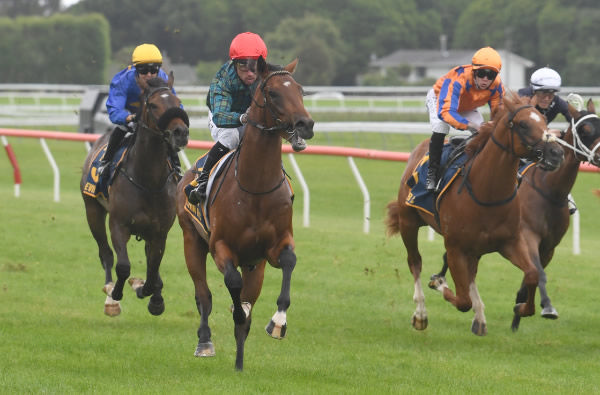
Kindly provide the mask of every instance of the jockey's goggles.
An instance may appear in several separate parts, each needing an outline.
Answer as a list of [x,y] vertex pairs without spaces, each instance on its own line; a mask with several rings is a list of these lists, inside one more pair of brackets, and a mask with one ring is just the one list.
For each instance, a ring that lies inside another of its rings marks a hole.
[[139,64],[135,66],[137,73],[141,75],[144,75],[148,73],[155,74],[157,74],[161,66],[161,64],[152,63],[149,63],[145,64]]
[[487,78],[492,81],[495,79],[498,73],[496,71],[489,69],[485,69],[481,68],[473,71],[476,77],[481,78]]
[[240,70],[244,72],[249,71],[253,71],[251,72],[256,73],[256,69],[257,61],[256,59],[235,59],[234,61],[237,63],[240,68]]

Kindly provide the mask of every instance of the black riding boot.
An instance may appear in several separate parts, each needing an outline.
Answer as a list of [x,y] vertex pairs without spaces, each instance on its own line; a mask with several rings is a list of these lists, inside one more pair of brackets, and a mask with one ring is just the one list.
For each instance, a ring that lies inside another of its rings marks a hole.
[[208,153],[203,169],[195,181],[198,185],[189,192],[188,199],[190,203],[197,204],[206,198],[206,191],[209,175],[212,168],[229,150],[228,148],[219,142],[213,145],[213,146]]
[[97,172],[100,176],[105,177],[108,173],[106,171],[110,162],[114,156],[122,140],[127,132],[128,131],[126,127],[119,125],[113,131],[109,139],[106,150],[100,162]]
[[426,189],[431,192],[436,190],[439,179],[439,175],[440,163],[445,134],[439,133],[434,132],[430,140],[429,151],[429,166],[427,174],[426,185]]

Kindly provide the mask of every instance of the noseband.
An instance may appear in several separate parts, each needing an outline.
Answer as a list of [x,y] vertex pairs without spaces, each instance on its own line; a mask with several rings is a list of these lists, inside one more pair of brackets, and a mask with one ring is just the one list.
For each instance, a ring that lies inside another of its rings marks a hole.
[[[570,144],[561,139],[556,140],[562,145],[569,148],[574,152],[584,157],[586,161],[591,163],[596,153],[600,148],[600,143],[596,144],[592,149],[588,148],[583,142],[578,132],[578,127],[583,125],[587,120],[591,119],[595,119],[599,118],[598,115],[591,113],[592,114],[587,114],[581,117],[575,122],[574,118],[571,119],[571,129],[573,136],[573,145]],[[561,133],[561,138],[566,134],[566,130]]]
[[274,133],[282,131],[286,132],[288,136],[285,140],[290,141],[297,133],[292,123],[282,121],[278,116],[271,103],[267,100],[266,89],[267,83],[273,76],[282,75],[291,75],[291,73],[285,70],[278,70],[270,73],[261,83],[259,88],[263,97],[263,105],[259,104],[253,97],[254,104],[260,108],[268,110],[275,123],[275,125],[271,127],[267,127],[256,122],[248,118],[248,123],[265,133]]
[[[514,134],[516,133],[522,143],[528,151],[533,151],[536,155],[536,162],[543,158],[544,150],[545,145],[552,141],[552,138],[546,133],[535,142],[529,142],[521,129],[516,126],[513,120],[516,115],[522,110],[533,107],[532,105],[525,105],[516,109],[514,112],[510,113],[507,123],[508,128],[511,132],[511,138],[510,147],[505,146],[496,139],[492,133],[491,137],[492,141],[503,150],[511,153],[515,156],[518,156],[514,149]],[[541,144],[541,148],[537,147]]]

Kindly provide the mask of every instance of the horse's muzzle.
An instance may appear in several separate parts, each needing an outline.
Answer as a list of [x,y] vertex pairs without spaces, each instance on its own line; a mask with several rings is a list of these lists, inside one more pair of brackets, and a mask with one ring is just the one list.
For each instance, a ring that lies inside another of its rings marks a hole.
[[543,152],[541,158],[538,163],[542,169],[550,171],[556,170],[562,163],[564,159],[564,150],[559,144],[555,142],[545,144]]
[[314,135],[313,128],[314,124],[314,120],[309,117],[300,117],[295,121],[294,125],[294,129],[299,136],[306,140],[312,139]]

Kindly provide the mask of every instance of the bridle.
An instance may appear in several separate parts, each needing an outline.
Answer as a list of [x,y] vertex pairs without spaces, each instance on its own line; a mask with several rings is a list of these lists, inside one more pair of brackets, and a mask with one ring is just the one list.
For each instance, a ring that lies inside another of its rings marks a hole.
[[[173,139],[174,131],[166,128],[170,121],[175,118],[179,118],[183,120],[185,124],[189,127],[189,119],[187,113],[179,107],[170,107],[157,119],[153,112],[149,107],[149,101],[152,96],[160,92],[168,91],[171,95],[171,89],[167,86],[163,86],[148,89],[150,90],[144,94],[144,103],[143,107],[146,111],[142,113],[136,129],[143,128],[161,137],[161,141],[168,145],[169,149],[177,149],[173,144]],[[149,189],[137,182],[131,175],[127,173],[126,168],[120,166],[119,170],[129,182],[139,189],[147,193],[151,193],[155,194],[161,192],[166,188],[168,180],[176,173],[173,168],[166,177],[162,187],[154,190]],[[148,123],[144,118],[144,114],[151,119]],[[153,128],[150,124],[155,125]]]
[[[291,122],[284,122],[278,117],[277,112],[274,108],[273,104],[267,99],[267,83],[272,77],[277,76],[292,75],[288,70],[278,70],[269,73],[261,83],[259,89],[262,95],[263,99],[262,105],[256,101],[256,97],[253,97],[252,102],[258,107],[269,112],[276,125],[267,127],[249,118],[246,122],[264,133],[273,134],[283,131],[287,133],[286,141],[290,141],[298,133]],[[268,190],[259,192],[251,191],[241,185],[238,175],[238,167],[239,157],[243,144],[243,137],[235,156],[235,163],[234,174],[239,188],[246,193],[254,195],[264,195],[272,193],[281,187],[285,183],[286,175],[283,170],[282,178],[275,186]]]
[[[160,136],[164,142],[168,144],[172,149],[177,148],[172,146],[172,139],[174,131],[166,128],[172,119],[179,118],[183,120],[187,127],[189,127],[189,118],[186,112],[179,107],[169,107],[158,119],[149,107],[149,102],[151,97],[160,92],[168,91],[171,95],[171,89],[167,86],[160,87],[152,88],[144,95],[144,104],[143,108],[146,109],[145,114],[150,118],[150,122],[145,121],[143,115],[137,124]],[[153,128],[150,124],[155,125]]]
[[516,125],[514,121],[515,116],[522,110],[534,107],[531,105],[524,105],[519,107],[514,111],[510,113],[507,122],[507,126],[511,133],[510,136],[510,146],[505,146],[495,138],[493,133],[491,136],[493,142],[504,151],[509,152],[515,156],[520,156],[515,153],[514,144],[514,135],[516,134],[519,138],[523,146],[529,151],[533,151],[535,155],[535,161],[538,161],[542,159],[545,151],[545,147],[547,144],[557,140],[555,137],[548,133],[544,133],[543,136],[534,142],[529,141],[525,135],[523,130]]
[[[548,133],[544,133],[544,135],[533,143],[528,140],[521,129],[516,126],[513,120],[520,110],[533,107],[532,105],[524,105],[510,113],[507,122],[507,126],[510,131],[510,146],[506,146],[497,140],[492,132],[491,138],[494,143],[504,151],[518,157],[514,149],[514,136],[516,133],[522,144],[530,151],[534,152],[538,161],[542,158],[545,151],[545,145],[553,141],[558,140]],[[474,163],[472,160],[463,177],[463,181],[458,190],[459,194],[464,185],[472,199],[479,205],[488,207],[506,204],[513,200],[517,194],[518,186],[516,183],[513,193],[505,199],[495,201],[487,202],[480,201],[475,195],[471,185],[468,180],[468,176]],[[542,148],[535,148],[541,144]]]
[[267,83],[272,77],[280,75],[291,75],[291,73],[285,70],[278,70],[269,73],[261,83],[259,89],[262,95],[263,99],[262,105],[257,102],[255,96],[252,100],[257,107],[268,110],[275,124],[271,127],[267,127],[255,121],[248,118],[248,123],[265,133],[276,133],[281,131],[285,131],[287,135],[285,138],[288,142],[294,138],[298,132],[294,129],[294,125],[290,122],[283,122],[279,117],[271,102],[267,100]]
[[571,119],[571,125],[570,125],[573,137],[573,143],[572,145],[563,140],[563,139],[567,132],[566,130],[561,132],[561,139],[556,140],[561,144],[566,147],[571,149],[574,153],[578,154],[584,157],[586,161],[591,163],[596,153],[600,148],[600,142],[595,145],[592,149],[588,148],[583,142],[577,130],[577,128],[585,123],[584,121],[591,119],[595,119],[600,118],[595,114],[591,113],[580,117],[576,122],[574,118]]

